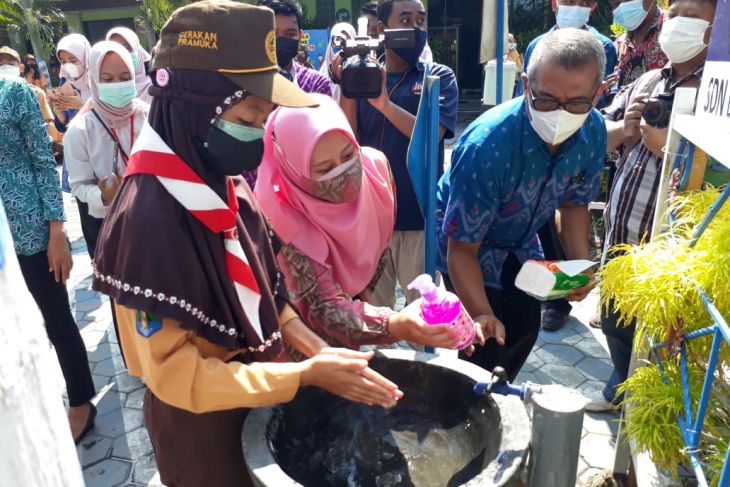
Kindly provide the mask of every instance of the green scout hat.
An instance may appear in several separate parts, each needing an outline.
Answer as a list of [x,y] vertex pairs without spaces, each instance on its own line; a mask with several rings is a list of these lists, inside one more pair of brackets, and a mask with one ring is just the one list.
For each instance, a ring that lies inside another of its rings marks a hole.
[[187,69],[207,70],[220,72],[241,88],[252,94],[278,105],[289,107],[315,106],[316,102],[291,82],[279,74],[276,55],[276,36],[273,13],[270,9],[224,0],[206,0],[182,7],[174,12],[161,31],[159,50],[154,62],[154,68]]
[[21,63],[21,59],[19,53],[13,49],[8,46],[4,46],[0,47],[0,55],[4,54],[9,55],[16,59],[19,63]]

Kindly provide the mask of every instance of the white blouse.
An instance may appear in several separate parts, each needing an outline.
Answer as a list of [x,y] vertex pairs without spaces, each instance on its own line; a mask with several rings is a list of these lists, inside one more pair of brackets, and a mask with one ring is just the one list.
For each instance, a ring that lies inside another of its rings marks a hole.
[[[71,122],[64,137],[64,156],[73,195],[89,205],[89,214],[96,218],[104,218],[109,208],[103,204],[98,184],[99,180],[112,175],[115,143],[105,128],[92,112],[88,111],[77,115]],[[106,124],[117,133],[120,148],[130,156],[133,143],[137,138],[147,118],[150,105],[137,99],[131,117],[114,125]],[[118,155],[118,164],[121,173],[127,168],[121,150]]]

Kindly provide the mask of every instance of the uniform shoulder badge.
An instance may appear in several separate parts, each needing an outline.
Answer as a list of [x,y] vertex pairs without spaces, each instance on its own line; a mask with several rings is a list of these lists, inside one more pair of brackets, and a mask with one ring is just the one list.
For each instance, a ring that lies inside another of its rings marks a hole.
[[142,337],[148,338],[162,329],[162,318],[154,314],[140,311],[136,311],[136,325],[137,331]]

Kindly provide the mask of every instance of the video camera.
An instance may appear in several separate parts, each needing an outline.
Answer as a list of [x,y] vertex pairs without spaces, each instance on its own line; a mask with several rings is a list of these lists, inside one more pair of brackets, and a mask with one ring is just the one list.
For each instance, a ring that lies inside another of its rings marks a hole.
[[378,63],[371,60],[369,56],[382,48],[410,48],[416,45],[415,33],[413,29],[386,29],[384,35],[377,39],[373,39],[366,35],[367,27],[367,19],[362,17],[359,21],[359,34],[354,39],[342,40],[334,46],[342,48],[341,54],[346,60],[343,65],[341,85],[343,96],[352,99],[363,99],[376,98],[381,95],[383,81],[381,71],[381,67]]

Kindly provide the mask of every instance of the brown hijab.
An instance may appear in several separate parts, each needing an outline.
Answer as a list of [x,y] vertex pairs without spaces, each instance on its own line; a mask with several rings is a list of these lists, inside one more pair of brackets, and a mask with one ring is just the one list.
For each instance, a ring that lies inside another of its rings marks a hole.
[[[262,296],[259,310],[264,337],[262,342],[246,317],[226,272],[224,243],[221,235],[212,233],[173,198],[154,176],[139,174],[125,179],[102,226],[96,253],[94,288],[110,296],[124,306],[181,321],[181,326],[214,343],[230,349],[244,349],[245,361],[267,361],[279,355],[281,349],[278,316],[289,298],[277,267],[272,240],[273,234],[243,179],[235,182],[239,205],[238,229],[240,242],[259,285]],[[193,70],[174,70],[167,86],[150,88],[154,97],[150,112],[150,124],[170,148],[226,202],[227,198],[226,177],[205,165],[200,153],[212,120],[225,99],[241,89],[216,72]]]

